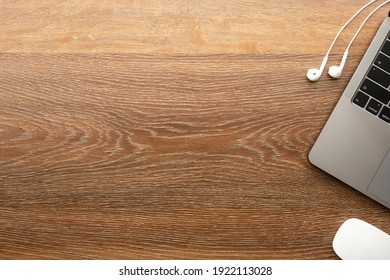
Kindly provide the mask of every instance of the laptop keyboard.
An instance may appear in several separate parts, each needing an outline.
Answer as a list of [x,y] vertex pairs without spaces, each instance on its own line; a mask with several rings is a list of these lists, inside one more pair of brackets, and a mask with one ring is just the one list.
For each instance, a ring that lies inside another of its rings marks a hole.
[[390,98],[390,35],[382,46],[364,79],[352,100],[352,102],[378,117],[385,122],[390,123],[390,105],[389,107]]

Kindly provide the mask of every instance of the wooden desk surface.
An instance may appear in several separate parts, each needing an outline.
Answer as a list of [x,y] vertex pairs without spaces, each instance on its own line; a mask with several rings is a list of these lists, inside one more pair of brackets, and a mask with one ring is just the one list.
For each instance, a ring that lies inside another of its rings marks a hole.
[[[308,153],[378,27],[386,15],[388,6],[372,17],[352,48],[343,78],[335,81],[326,76],[314,84],[305,79],[307,68],[318,67],[337,30],[367,1],[252,0],[232,1],[225,0],[163,1],[120,0],[102,1],[0,1],[0,259],[337,259],[331,246],[334,234],[344,220],[351,217],[361,218],[390,233],[390,211],[382,206],[314,167],[307,160]],[[328,65],[337,64],[354,31],[369,11],[365,11],[343,34],[335,46]]]

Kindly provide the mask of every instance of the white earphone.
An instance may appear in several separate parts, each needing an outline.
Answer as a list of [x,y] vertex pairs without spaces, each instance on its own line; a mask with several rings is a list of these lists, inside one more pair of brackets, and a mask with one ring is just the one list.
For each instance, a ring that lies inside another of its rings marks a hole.
[[347,59],[349,48],[349,46],[344,53],[340,64],[339,66],[334,65],[329,68],[328,73],[332,78],[336,79],[340,77],[342,73],[345,63]]
[[310,68],[307,72],[307,78],[311,81],[316,81],[320,78],[322,74],[328,59],[328,53],[327,53],[324,58],[319,69],[315,68]]
[[[341,33],[352,20],[362,11],[377,0],[374,0],[369,2],[356,12],[344,25],[339,31],[335,37],[326,54],[323,60],[319,69],[313,68],[309,69],[306,76],[311,81],[316,81],[320,78],[322,74],[328,59],[330,52]],[[328,73],[332,78],[336,79],[340,77],[347,59],[349,50],[352,44],[369,18],[379,9],[386,4],[390,2],[389,0],[383,3],[374,9],[365,19],[361,25],[348,45],[343,55],[340,65],[336,66],[330,66]]]

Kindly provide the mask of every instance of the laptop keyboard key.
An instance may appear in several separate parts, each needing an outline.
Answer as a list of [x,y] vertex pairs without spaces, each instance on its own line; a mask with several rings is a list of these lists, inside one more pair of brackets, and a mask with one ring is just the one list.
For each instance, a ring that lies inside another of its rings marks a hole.
[[386,54],[389,55],[390,55],[390,41],[388,41],[386,40],[385,44],[383,46],[381,51]]
[[390,123],[390,108],[386,106],[384,106],[379,114],[379,118],[380,118],[385,121],[385,122]]
[[382,104],[377,101],[373,99],[371,99],[368,104],[366,108],[366,110],[375,115],[379,115],[378,114],[382,107]]
[[369,96],[360,91],[358,91],[355,96],[353,100],[354,103],[363,108],[365,107],[369,99]]
[[372,66],[367,76],[373,80],[386,88],[388,88],[390,85],[390,75],[383,71],[377,67],[376,66]]
[[379,67],[390,73],[390,58],[386,56],[381,53],[380,52],[375,60],[374,64]]
[[382,87],[377,84],[366,78],[363,83],[360,89],[367,94],[371,96],[385,104],[388,104],[390,100],[390,94],[388,90]]

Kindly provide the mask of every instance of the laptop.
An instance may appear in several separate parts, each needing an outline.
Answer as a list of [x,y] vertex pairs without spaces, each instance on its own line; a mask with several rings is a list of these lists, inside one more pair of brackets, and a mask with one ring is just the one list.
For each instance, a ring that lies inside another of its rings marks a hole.
[[315,143],[309,155],[309,159],[311,163],[345,183],[390,209],[390,18],[386,18],[383,22],[347,86],[330,117]]

